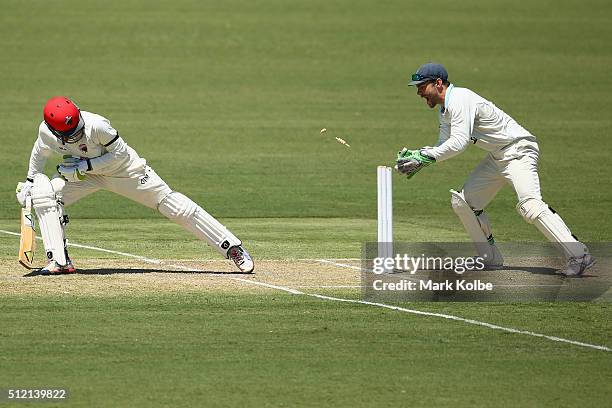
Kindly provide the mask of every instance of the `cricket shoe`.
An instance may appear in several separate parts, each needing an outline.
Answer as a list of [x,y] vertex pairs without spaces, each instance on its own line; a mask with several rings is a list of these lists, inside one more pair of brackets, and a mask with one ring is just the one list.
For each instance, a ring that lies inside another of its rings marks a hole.
[[40,274],[71,274],[76,273],[76,269],[73,264],[71,260],[68,260],[66,265],[64,266],[59,265],[55,260],[51,260],[48,265],[40,270]]
[[246,273],[252,273],[254,269],[254,264],[253,260],[247,251],[241,246],[234,246],[229,249],[227,254],[229,259],[231,259],[240,270],[241,272]]
[[503,257],[501,253],[495,244],[491,235],[489,238],[489,246],[484,254],[481,258],[485,270],[496,270],[503,269],[504,261]]
[[479,256],[472,257],[472,259],[479,259],[484,266],[484,270],[496,270],[503,269],[504,264],[504,260],[499,251],[496,251],[494,258],[490,259],[486,254],[483,256],[477,255]]
[[568,259],[567,268],[561,272],[567,276],[579,276],[587,269],[591,267],[596,263],[595,258],[588,253],[580,257],[572,257]]

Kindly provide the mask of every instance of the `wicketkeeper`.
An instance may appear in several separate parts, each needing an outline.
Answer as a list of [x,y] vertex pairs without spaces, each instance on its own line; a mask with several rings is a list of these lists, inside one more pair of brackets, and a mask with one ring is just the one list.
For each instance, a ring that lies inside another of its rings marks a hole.
[[[64,206],[70,205],[82,198],[101,189],[111,191],[154,209],[206,242],[224,257],[231,259],[242,272],[253,272],[254,262],[239,239],[197,204],[180,192],[173,191],[139,155],[124,141],[106,118],[96,114],[80,110],[72,100],[66,97],[59,96],[49,99],[44,108],[44,119],[39,127],[38,136],[31,153],[27,178],[17,193],[17,199],[23,207],[29,195],[38,220],[46,253],[49,263],[41,272],[54,273],[72,273],[76,271],[66,249],[65,226],[69,218],[64,213]],[[57,166],[57,174],[50,180],[43,172],[48,157],[54,152],[64,156],[64,162]]]
[[491,102],[468,89],[456,87],[448,81],[448,73],[441,64],[428,63],[421,66],[413,76],[409,85],[417,87],[417,95],[425,99],[430,109],[439,105],[439,137],[436,145],[413,150],[404,149],[398,153],[396,169],[410,178],[423,168],[437,162],[449,159],[461,153],[472,143],[489,153],[472,172],[460,192],[451,190],[451,205],[471,238],[475,243],[480,256],[492,267],[503,265],[503,258],[495,244],[489,220],[484,210],[500,189],[507,183],[513,185],[518,198],[517,211],[529,223],[535,225],[546,238],[560,246],[568,260],[567,267],[562,273],[572,276],[580,275],[596,262],[585,245],[578,241],[558,214],[542,200],[537,167],[539,152],[537,138]]

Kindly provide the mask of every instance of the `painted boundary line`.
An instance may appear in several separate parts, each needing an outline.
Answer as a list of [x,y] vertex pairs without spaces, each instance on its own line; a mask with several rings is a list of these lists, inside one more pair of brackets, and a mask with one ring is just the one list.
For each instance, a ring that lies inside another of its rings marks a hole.
[[[241,278],[222,275],[222,277],[252,285],[278,290],[297,295],[301,295],[331,301],[367,305],[417,315],[441,318],[465,323],[496,330],[546,339],[552,341],[564,343],[582,347],[600,350],[608,352],[612,352],[612,348],[601,345],[596,345],[539,333],[502,326],[480,321],[447,314],[423,311],[379,303],[360,300],[342,298],[312,293],[307,293],[288,287],[282,286]],[[177,269],[192,271],[197,269],[174,264],[165,264],[162,260],[154,259],[128,253],[100,248],[92,246],[69,243],[67,244],[71,246],[98,251],[120,255],[140,260],[144,262],[158,265],[164,264]],[[358,268],[350,265],[341,264],[326,260],[320,258],[319,262],[331,264],[341,267]],[[0,233],[19,236],[20,234],[0,229]]]

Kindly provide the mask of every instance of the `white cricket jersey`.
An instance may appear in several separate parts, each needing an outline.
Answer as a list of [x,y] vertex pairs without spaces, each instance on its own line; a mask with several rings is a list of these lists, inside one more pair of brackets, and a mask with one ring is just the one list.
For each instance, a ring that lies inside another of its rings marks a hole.
[[435,147],[425,148],[425,154],[434,158],[438,161],[443,161],[460,153],[468,147],[470,143],[490,152],[498,152],[520,140],[536,141],[535,136],[521,126],[511,117],[492,103],[467,88],[456,87],[452,84],[447,88],[444,106],[440,108],[439,115],[440,128],[438,141]]
[[28,178],[32,178],[35,174],[43,172],[47,160],[54,153],[61,155],[70,155],[90,160],[91,169],[89,173],[94,174],[118,176],[142,169],[146,164],[146,160],[140,157],[133,148],[127,145],[111,125],[109,120],[99,115],[84,111],[80,111],[84,121],[84,136],[75,143],[69,143],[63,144],[61,140],[51,133],[44,121],[40,124],[37,139],[32,150],[29,163]]

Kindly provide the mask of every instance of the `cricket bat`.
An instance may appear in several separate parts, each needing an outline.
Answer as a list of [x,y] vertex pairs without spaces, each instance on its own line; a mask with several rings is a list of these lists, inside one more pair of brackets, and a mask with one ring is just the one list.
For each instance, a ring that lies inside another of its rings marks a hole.
[[21,265],[28,269],[34,269],[33,262],[34,253],[36,245],[36,235],[34,218],[32,212],[31,198],[27,196],[25,208],[21,208],[21,233],[20,237],[19,260]]

